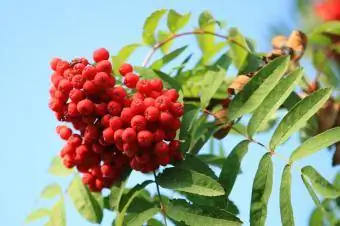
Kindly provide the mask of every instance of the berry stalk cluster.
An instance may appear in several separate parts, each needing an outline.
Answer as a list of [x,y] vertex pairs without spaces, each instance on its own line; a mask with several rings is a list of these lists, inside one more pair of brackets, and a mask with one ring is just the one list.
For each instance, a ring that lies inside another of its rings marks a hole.
[[109,188],[116,182],[120,180],[125,171],[132,169],[146,173],[151,172],[174,161],[178,161],[183,158],[180,149],[180,142],[175,139],[181,124],[180,118],[183,114],[183,104],[178,101],[179,93],[173,89],[165,89],[161,80],[157,78],[148,80],[142,79],[133,72],[133,67],[129,64],[123,64],[118,71],[123,78],[123,85],[117,85],[112,70],[112,66],[109,60],[109,53],[106,49],[102,48],[93,52],[93,59],[95,63],[91,64],[86,58],[77,58],[69,62],[55,57],[51,62],[52,69],[49,107],[55,114],[57,120],[71,123],[72,129],[64,125],[57,126],[57,133],[66,143],[60,153],[64,165],[68,168],[75,167],[82,175],[83,182],[93,191],[101,191],[104,187]]

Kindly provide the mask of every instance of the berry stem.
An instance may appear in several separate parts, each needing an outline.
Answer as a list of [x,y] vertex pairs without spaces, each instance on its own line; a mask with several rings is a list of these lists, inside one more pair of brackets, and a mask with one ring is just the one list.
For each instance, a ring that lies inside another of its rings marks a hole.
[[157,183],[157,179],[155,171],[153,171],[153,173],[155,180],[156,187],[159,200],[159,202],[161,210],[162,213],[165,226],[167,226],[166,213],[165,207],[164,207],[161,196],[158,181]]
[[191,35],[212,35],[226,40],[235,44],[239,46],[245,50],[249,52],[249,49],[244,46],[233,39],[227,36],[209,31],[198,29],[199,30],[190,31],[177,34],[175,34],[166,39],[161,42],[157,43],[153,46],[151,51],[149,52],[144,61],[142,65],[144,67],[146,67],[151,59],[155,52],[164,45],[173,40],[180,37]]

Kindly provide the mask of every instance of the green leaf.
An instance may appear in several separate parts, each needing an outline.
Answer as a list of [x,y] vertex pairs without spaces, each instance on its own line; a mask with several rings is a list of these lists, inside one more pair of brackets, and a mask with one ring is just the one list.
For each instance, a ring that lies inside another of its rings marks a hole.
[[45,208],[41,208],[36,210],[35,210],[27,216],[26,220],[25,221],[26,225],[28,223],[30,223],[34,221],[40,220],[40,219],[45,217],[50,216],[50,210]]
[[322,210],[318,209],[320,208],[315,208],[312,213],[309,221],[309,226],[318,226],[323,225],[323,215],[324,217]]
[[272,137],[270,143],[270,147],[273,151],[277,146],[277,145],[281,144],[289,138],[294,132],[303,127],[307,120],[311,118],[324,104],[327,101],[331,94],[332,90],[331,88],[324,88],[317,91],[306,97],[299,102],[287,113],[278,126],[275,131]]
[[209,25],[216,20],[214,18],[212,15],[209,11],[206,10],[202,12],[199,17],[199,27],[203,29],[204,28]]
[[179,30],[183,28],[189,21],[191,14],[189,13],[182,15],[177,12],[176,11],[171,9],[168,14],[167,23],[167,25],[170,31],[174,33],[175,33]]
[[173,200],[166,208],[167,215],[172,218],[178,221],[182,221],[191,226],[214,225],[226,225],[231,226],[242,225],[242,222],[234,215],[227,212],[223,210],[211,207],[207,207],[191,204],[191,205],[183,200]]
[[328,86],[337,87],[339,84],[339,80],[336,75],[334,68],[333,70],[332,62],[323,50],[314,50],[312,54],[312,60],[313,64],[319,72],[322,72],[322,77],[321,75],[320,80],[326,84]]
[[273,165],[270,153],[266,153],[260,161],[258,169],[256,173],[253,185],[252,192],[251,202],[250,219],[250,225],[261,226],[265,225],[267,214],[267,206],[270,195],[272,190],[273,178]]
[[162,54],[167,54],[169,51],[173,43],[173,40],[169,40],[173,35],[173,34],[167,31],[159,30],[158,33],[158,43],[163,42],[165,43],[160,47],[162,52],[164,53]]
[[[162,173],[158,175],[157,180],[160,186],[164,188],[172,189],[176,190],[204,196],[220,196],[225,194],[223,189],[221,185],[215,180],[210,177],[192,170],[185,169],[174,167],[170,168],[166,168]],[[181,175],[180,177],[177,175]]]
[[305,157],[311,155],[320,150],[328,147],[331,145],[340,141],[340,127],[335,127],[313,137],[304,142],[301,146],[294,150],[290,158],[291,161],[295,161]]
[[231,28],[229,31],[229,38],[234,41],[229,41],[231,53],[234,65],[237,67],[235,68],[241,69],[245,66],[248,55],[250,51],[246,40],[244,36],[239,32],[237,28]]
[[193,142],[191,142],[190,149],[189,147],[188,153],[195,154],[195,155],[201,150],[204,145],[213,135],[216,131],[220,128],[215,126],[217,125],[213,122],[205,122],[195,129],[193,136]]
[[123,225],[125,215],[130,205],[134,199],[136,197],[143,191],[146,186],[154,182],[150,180],[147,180],[140,184],[138,184],[127,193],[128,194],[123,195],[121,200],[119,204],[119,213],[117,217],[116,218],[116,225],[119,226]]
[[309,183],[307,178],[302,174],[301,173],[301,177],[305,186],[307,189],[313,201],[317,207],[324,210],[324,208],[321,204],[320,201],[317,196],[312,187]]
[[340,190],[337,189],[323,177],[311,166],[304,166],[301,171],[304,176],[308,177],[314,189],[321,195],[326,198],[336,198],[340,196]]
[[225,189],[226,194],[227,198],[231,192],[237,177],[240,171],[241,163],[242,160],[248,150],[248,146],[250,142],[251,141],[245,140],[244,140],[234,147],[234,148],[228,156],[225,161],[223,165],[223,167],[219,177],[219,181]]
[[61,187],[57,184],[51,184],[47,186],[46,186],[42,192],[41,195],[42,198],[47,199],[51,199],[57,196],[58,195],[62,194],[62,192]]
[[263,126],[268,122],[270,118],[284,102],[288,97],[295,87],[297,83],[301,78],[303,74],[302,69],[298,69],[293,72],[289,74],[285,78],[281,79],[275,87],[267,96],[263,101],[259,107],[255,110],[252,117],[249,122],[248,127],[247,134],[251,137]]
[[153,207],[141,212],[136,214],[131,214],[127,216],[129,216],[129,220],[127,220],[127,225],[132,226],[140,226],[142,225],[160,211],[160,209],[156,207]]
[[164,10],[158,10],[152,13],[146,20],[144,24],[143,31],[143,41],[147,44],[151,46],[155,44],[156,42],[154,35],[154,34],[159,22],[167,10],[163,9]]
[[238,93],[230,104],[229,107],[229,117],[231,121],[243,115],[251,112],[255,110],[262,102],[269,93],[276,85],[279,81],[286,70],[288,66],[289,62],[289,57],[279,57],[268,64],[263,68],[245,85],[243,90]]
[[171,62],[171,61],[175,59],[182,53],[186,50],[187,46],[182,46],[184,47],[179,48],[164,56],[160,59],[154,62],[150,67],[153,69],[158,70],[162,69],[162,67],[166,65]]
[[294,216],[291,201],[291,167],[290,165],[286,165],[283,171],[281,182],[280,191],[280,207],[281,219],[282,225],[289,226],[294,226]]
[[103,216],[103,210],[100,203],[89,190],[82,182],[79,176],[80,175],[76,175],[72,181],[68,190],[68,193],[72,200],[75,207],[80,214],[87,220],[93,223],[101,223]]
[[175,167],[180,168],[191,170],[193,170],[199,173],[204,174],[212,178],[217,179],[217,178],[213,170],[205,163],[195,156],[193,155],[187,154],[185,158],[186,159],[175,164]]
[[335,35],[340,35],[340,22],[338,21],[329,21],[331,22],[326,22],[321,24],[320,26],[316,27],[312,33],[313,36],[313,34],[322,33],[327,33]]
[[211,99],[214,95],[223,82],[226,75],[226,73],[225,69],[220,68],[218,71],[213,71],[209,70],[204,76],[204,78],[202,88],[201,103],[201,107],[204,108],[208,106]]
[[226,158],[221,156],[217,156],[212,154],[200,154],[202,155],[198,155],[197,157],[207,164],[218,167],[222,168],[223,165]]
[[120,49],[120,50],[117,55],[118,56],[113,56],[111,59],[113,67],[114,73],[115,75],[119,74],[119,69],[122,64],[125,63],[125,62],[136,49],[142,45],[140,44],[129,44]]
[[65,209],[64,200],[62,197],[52,208],[50,212],[50,219],[47,225],[52,226],[66,226],[66,216]]
[[59,156],[55,156],[52,160],[51,164],[48,170],[48,172],[55,176],[67,176],[71,174],[72,174],[73,171],[69,169],[68,169],[62,164],[61,159]]
[[147,222],[147,226],[163,226],[163,224],[159,221],[155,219],[151,219]]

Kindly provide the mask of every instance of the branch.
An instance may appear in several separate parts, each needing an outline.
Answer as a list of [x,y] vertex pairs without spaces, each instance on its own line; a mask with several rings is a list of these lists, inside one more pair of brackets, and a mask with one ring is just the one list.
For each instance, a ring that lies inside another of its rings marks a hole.
[[161,196],[159,186],[157,180],[156,174],[154,170],[153,173],[155,180],[156,187],[159,200],[161,211],[162,213],[165,226],[167,226],[166,213],[165,207],[164,207]]

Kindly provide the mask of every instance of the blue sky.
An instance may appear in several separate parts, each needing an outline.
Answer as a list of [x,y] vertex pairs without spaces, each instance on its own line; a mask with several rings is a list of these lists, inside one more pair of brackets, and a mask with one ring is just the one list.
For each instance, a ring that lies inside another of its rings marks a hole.
[[[52,177],[47,172],[52,157],[57,154],[62,145],[55,132],[56,121],[47,106],[50,69],[49,62],[52,57],[59,56],[69,59],[76,56],[91,56],[91,52],[98,47],[107,47],[113,54],[124,45],[141,41],[142,22],[152,11],[162,8],[175,9],[182,13],[190,11],[194,21],[202,10],[209,10],[219,19],[225,20],[229,26],[237,26],[243,33],[256,41],[258,50],[265,51],[269,48],[268,42],[270,33],[269,27],[282,22],[294,28],[295,24],[289,15],[293,9],[293,0],[263,0],[259,1],[241,0],[201,0],[191,1],[171,0],[117,1],[113,0],[103,1],[77,1],[73,0],[47,1],[30,0],[26,1],[11,0],[2,2],[0,9],[1,46],[0,51],[1,73],[0,94],[2,98],[0,115],[2,119],[0,134],[1,139],[0,164],[1,179],[0,194],[0,224],[14,226],[22,225],[26,215],[35,208],[47,203],[36,200],[45,185],[56,181],[66,185],[65,180]],[[259,160],[264,152],[253,144],[242,165],[243,173],[238,179],[231,196],[241,210],[240,218],[248,225],[252,181],[256,171]],[[310,212],[314,206],[300,179],[299,172],[293,171],[293,203],[297,225],[306,225]],[[280,225],[278,194],[281,173],[284,165],[280,159],[274,158],[275,170],[274,188],[269,204],[267,225]],[[324,150],[300,162],[300,166],[311,164],[328,179],[333,179],[336,169],[330,167],[331,154]],[[85,222],[68,201],[68,225],[92,225]],[[297,136],[293,138],[278,150],[283,155],[289,156],[290,152],[298,145]],[[229,151],[237,144],[240,138],[230,137],[224,141],[224,148]],[[143,49],[130,61],[137,65],[141,63],[147,49]],[[130,187],[142,179],[135,175],[129,182]],[[102,225],[109,225],[112,216],[107,214]],[[269,135],[262,135],[257,138],[267,143]],[[186,40],[178,41],[179,45]],[[42,225],[41,222],[34,225]]]

